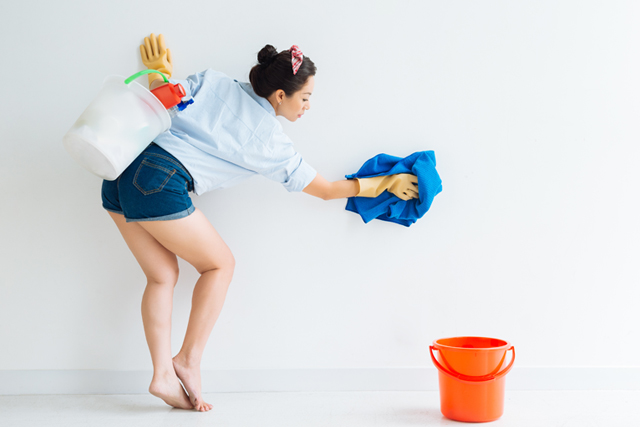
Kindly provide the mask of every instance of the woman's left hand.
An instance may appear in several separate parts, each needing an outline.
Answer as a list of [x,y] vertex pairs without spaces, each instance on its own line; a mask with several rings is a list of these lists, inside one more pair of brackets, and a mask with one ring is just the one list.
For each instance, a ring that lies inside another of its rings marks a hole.
[[[140,51],[143,64],[149,69],[153,69],[165,74],[167,78],[171,77],[173,68],[172,63],[171,52],[166,47],[163,34],[159,34],[157,38],[153,33],[149,37],[145,37],[145,44],[140,46]],[[150,85],[155,79],[163,79],[158,73],[153,73],[148,75]]]

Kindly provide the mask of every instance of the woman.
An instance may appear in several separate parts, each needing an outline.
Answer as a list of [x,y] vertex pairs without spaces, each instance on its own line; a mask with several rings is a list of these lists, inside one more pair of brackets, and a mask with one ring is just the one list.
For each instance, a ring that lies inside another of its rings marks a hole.
[[[213,70],[208,70],[171,83],[180,83],[195,102],[173,119],[171,129],[161,135],[114,181],[104,181],[102,191],[103,206],[108,211],[148,279],[142,301],[142,314],[145,333],[155,371],[148,391],[174,407],[208,412],[213,406],[203,401],[201,393],[200,363],[207,340],[220,313],[233,275],[235,261],[232,253],[202,212],[193,206],[188,193],[201,194],[214,189],[228,187],[255,174],[260,174],[282,183],[290,191],[302,191],[325,200],[357,196],[375,197],[386,189],[406,200],[417,196],[416,177],[408,174],[357,180],[327,181],[302,159],[284,133],[276,115],[295,122],[309,110],[316,69],[314,63],[295,47],[279,53],[268,44],[258,54],[258,63],[250,72],[250,83],[241,83]],[[178,354],[172,358],[170,338],[173,289],[178,279],[178,256],[196,268],[200,275],[193,292],[191,312],[183,344]],[[172,69],[170,51],[165,48],[162,34],[157,39],[152,33],[140,50],[146,66],[170,76]],[[159,74],[149,74],[150,88],[154,89],[165,83]]]

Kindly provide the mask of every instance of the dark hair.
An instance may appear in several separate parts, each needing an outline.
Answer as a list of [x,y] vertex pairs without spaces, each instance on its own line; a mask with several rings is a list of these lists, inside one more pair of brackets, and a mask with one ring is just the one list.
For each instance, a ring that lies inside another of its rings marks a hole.
[[260,50],[257,56],[259,63],[252,68],[249,75],[249,78],[254,91],[257,95],[267,99],[275,91],[281,89],[289,96],[302,89],[310,76],[314,76],[316,72],[316,67],[312,60],[305,55],[299,69],[295,75],[293,73],[290,50],[285,50],[279,53],[273,45],[267,45]]

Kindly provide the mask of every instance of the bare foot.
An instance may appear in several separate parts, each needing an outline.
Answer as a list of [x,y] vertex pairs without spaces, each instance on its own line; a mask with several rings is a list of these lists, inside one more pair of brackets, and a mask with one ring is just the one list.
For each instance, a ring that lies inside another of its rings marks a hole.
[[162,399],[164,402],[173,407],[181,409],[194,409],[178,378],[175,374],[171,375],[156,375],[155,372],[149,389],[149,392],[153,395]]
[[178,354],[173,359],[174,368],[178,377],[186,389],[194,409],[203,412],[209,411],[214,407],[211,404],[204,402],[201,393],[201,386],[200,367],[191,365],[187,361]]

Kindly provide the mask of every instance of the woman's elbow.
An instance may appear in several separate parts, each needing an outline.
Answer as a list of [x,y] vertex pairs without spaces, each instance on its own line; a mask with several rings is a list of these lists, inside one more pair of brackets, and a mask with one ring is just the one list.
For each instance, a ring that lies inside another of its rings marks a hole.
[[328,189],[322,189],[322,190],[311,193],[310,194],[316,197],[325,201],[333,199],[332,194]]
[[335,198],[335,192],[333,187],[333,183],[326,181],[324,178],[317,176],[307,187],[303,189],[304,192],[313,196],[319,198],[323,200],[331,200]]
[[327,186],[324,187],[322,193],[321,198],[326,201],[333,200],[339,198],[340,198],[339,192],[335,182],[329,182]]

